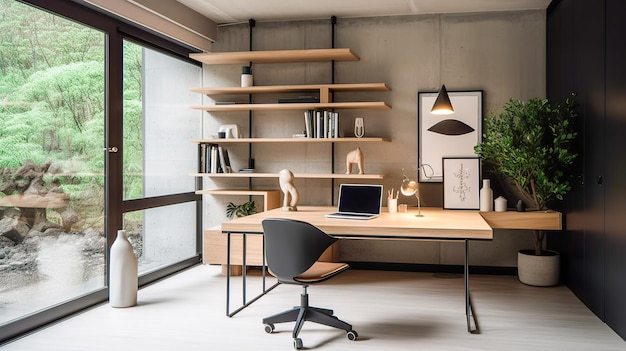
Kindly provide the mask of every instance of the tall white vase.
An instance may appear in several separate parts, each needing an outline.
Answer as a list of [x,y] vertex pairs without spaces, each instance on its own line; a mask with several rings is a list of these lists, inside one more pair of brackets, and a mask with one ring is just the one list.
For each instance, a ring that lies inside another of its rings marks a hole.
[[486,212],[489,211],[493,211],[493,192],[490,186],[490,179],[483,179],[483,187],[481,188],[479,196],[480,200],[480,211]]
[[130,307],[137,304],[138,278],[138,262],[133,250],[133,248],[126,235],[125,230],[118,230],[116,239],[110,249],[110,266],[109,289],[109,302],[112,307]]

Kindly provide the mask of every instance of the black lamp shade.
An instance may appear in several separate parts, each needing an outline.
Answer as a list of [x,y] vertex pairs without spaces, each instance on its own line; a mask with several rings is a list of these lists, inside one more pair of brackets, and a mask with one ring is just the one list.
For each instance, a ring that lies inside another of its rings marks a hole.
[[447,92],[445,85],[442,85],[435,102],[431,110],[431,114],[445,115],[454,113],[454,110]]

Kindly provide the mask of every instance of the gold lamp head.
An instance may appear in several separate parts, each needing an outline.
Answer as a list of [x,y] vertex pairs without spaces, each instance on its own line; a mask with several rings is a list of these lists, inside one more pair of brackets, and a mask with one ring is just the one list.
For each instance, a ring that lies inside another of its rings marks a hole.
[[445,85],[442,85],[435,102],[431,110],[431,114],[442,115],[446,115],[454,113],[454,110],[447,92]]

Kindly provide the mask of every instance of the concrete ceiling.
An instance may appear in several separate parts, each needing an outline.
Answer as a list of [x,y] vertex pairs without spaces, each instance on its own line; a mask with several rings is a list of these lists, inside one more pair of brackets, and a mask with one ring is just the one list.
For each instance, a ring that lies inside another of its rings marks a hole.
[[484,12],[546,9],[551,0],[175,0],[219,24],[229,24],[247,22],[250,18],[259,21],[275,21],[329,18],[333,15],[339,17],[364,17],[421,14],[454,13]]

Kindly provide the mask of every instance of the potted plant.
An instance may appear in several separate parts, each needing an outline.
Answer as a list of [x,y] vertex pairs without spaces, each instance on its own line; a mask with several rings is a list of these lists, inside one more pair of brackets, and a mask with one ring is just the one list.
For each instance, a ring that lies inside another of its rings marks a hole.
[[226,213],[229,218],[241,217],[257,213],[256,205],[254,201],[249,201],[242,204],[236,205],[232,202],[228,202],[226,209]]
[[[482,142],[475,147],[476,154],[492,167],[493,172],[511,185],[529,210],[547,211],[549,202],[555,200],[562,200],[564,195],[571,189],[569,169],[577,156],[573,144],[576,134],[572,121],[577,115],[574,110],[574,99],[567,99],[559,105],[551,105],[547,99],[534,98],[527,101],[511,100],[504,105],[502,112],[486,119]],[[558,252],[543,250],[545,231],[533,231],[534,250],[521,250],[518,256],[518,269],[521,282],[532,285],[554,285],[558,283]],[[548,263],[543,260],[556,261],[556,266],[551,269],[552,273],[540,273],[536,279],[527,275],[525,270],[527,258],[541,260],[536,266],[545,267]]]

